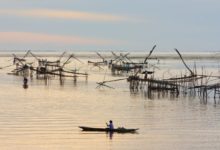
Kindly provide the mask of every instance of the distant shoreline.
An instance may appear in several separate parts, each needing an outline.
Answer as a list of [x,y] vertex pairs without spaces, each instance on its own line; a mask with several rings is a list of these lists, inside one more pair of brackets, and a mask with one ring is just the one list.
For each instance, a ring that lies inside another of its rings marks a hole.
[[[220,52],[181,52],[181,56],[182,55],[184,59],[220,59]],[[151,56],[150,55],[150,59],[179,59],[179,58],[178,54],[174,51],[175,52],[153,52]],[[92,58],[96,59],[97,58],[101,58],[95,53],[97,52],[86,52],[82,51],[84,52],[66,52],[66,55],[64,56],[68,57],[70,54],[74,54],[76,57],[83,58]],[[120,55],[120,53],[125,54],[129,53],[128,57],[134,59],[144,59],[148,54],[148,52],[113,52],[116,53],[118,55]],[[64,52],[44,52],[42,51],[38,52],[34,52],[33,50],[32,54],[33,53],[38,57],[58,57]],[[26,52],[0,52],[0,57],[12,57],[12,54],[16,54],[19,57],[25,56]],[[104,58],[109,59],[113,57],[112,53],[110,52],[99,52]],[[33,56],[28,55],[31,57]]]

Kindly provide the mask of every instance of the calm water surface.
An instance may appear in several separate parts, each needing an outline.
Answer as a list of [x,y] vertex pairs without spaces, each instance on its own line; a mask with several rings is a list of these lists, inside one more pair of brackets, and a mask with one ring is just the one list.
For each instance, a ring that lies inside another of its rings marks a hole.
[[[21,150],[28,149],[37,150],[41,149],[54,150],[70,150],[74,149],[97,150],[119,150],[123,149],[130,150],[141,150],[145,149],[158,150],[187,150],[191,149],[198,150],[218,150],[220,147],[220,104],[214,104],[212,100],[208,100],[207,104],[202,103],[199,98],[184,97],[176,98],[156,98],[153,100],[148,99],[142,92],[135,94],[130,93],[128,84],[125,80],[109,84],[117,89],[96,89],[96,82],[103,80],[106,73],[106,80],[114,78],[109,72],[86,68],[90,75],[87,82],[82,77],[75,85],[71,79],[66,79],[64,85],[60,87],[58,79],[49,82],[46,86],[44,82],[35,79],[29,81],[29,89],[22,89],[22,77],[7,75],[13,67],[0,71],[0,140],[0,149],[7,150],[12,149]],[[129,128],[140,128],[137,134],[114,134],[83,132],[77,127],[81,125],[97,127],[104,127],[106,122],[110,119],[114,120],[114,126],[123,126]],[[166,60],[161,62],[160,66],[166,66],[167,72],[174,73],[168,70],[173,66],[176,70],[180,66],[184,68],[181,64],[176,64],[176,61],[170,61]],[[219,72],[214,61],[210,61],[208,68],[212,69],[215,73]],[[0,63],[8,65],[8,58],[2,57]],[[158,72],[164,72],[164,70],[158,70]]]

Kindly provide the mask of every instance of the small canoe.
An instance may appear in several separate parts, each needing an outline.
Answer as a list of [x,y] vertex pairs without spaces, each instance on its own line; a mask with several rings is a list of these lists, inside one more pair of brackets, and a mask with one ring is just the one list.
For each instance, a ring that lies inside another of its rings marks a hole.
[[137,131],[139,129],[127,129],[123,127],[115,128],[117,129],[102,128],[98,128],[90,127],[80,126],[78,127],[82,129],[82,131],[89,131],[93,132],[91,131],[96,132],[110,132],[125,133],[133,133]]

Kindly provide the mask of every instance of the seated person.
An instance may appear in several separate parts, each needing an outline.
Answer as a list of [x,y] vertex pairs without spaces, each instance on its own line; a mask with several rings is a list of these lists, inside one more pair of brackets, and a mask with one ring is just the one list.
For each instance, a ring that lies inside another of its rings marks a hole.
[[107,123],[107,127],[111,130],[115,129],[114,128],[113,121],[111,120],[110,120],[108,125]]

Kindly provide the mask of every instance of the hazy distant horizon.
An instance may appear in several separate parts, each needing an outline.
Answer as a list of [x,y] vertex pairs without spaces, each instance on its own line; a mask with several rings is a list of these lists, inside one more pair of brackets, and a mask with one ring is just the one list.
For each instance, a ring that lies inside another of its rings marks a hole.
[[[119,56],[119,55],[128,54],[127,56],[130,58],[135,59],[143,59],[147,56],[149,55],[150,50],[148,51],[118,51],[114,50],[110,51],[89,51],[83,50],[85,51],[68,50],[64,51],[60,50],[46,50],[48,51],[42,50],[32,50],[30,51],[39,57],[58,57],[66,51],[65,55],[67,58],[70,54],[74,54],[76,57],[81,58],[89,58],[100,59],[100,57],[95,53],[97,52],[101,54],[105,59],[112,59],[113,55],[112,52]],[[198,59],[196,60],[203,59],[212,59],[219,60],[220,58],[220,52],[216,51],[180,51],[180,52],[184,58],[185,59]],[[155,59],[179,59],[179,55],[173,50],[174,51],[155,51],[152,53],[150,58]],[[1,51],[0,49],[0,57],[12,57],[12,53],[17,55],[15,56],[22,57],[29,51],[27,50],[19,50],[5,51]],[[28,56],[32,57],[31,55]]]
[[[136,53],[141,52],[150,52],[151,49],[141,50],[116,50],[118,49],[114,50],[115,49],[109,50],[99,50],[101,49],[93,50],[81,50],[65,49],[61,50],[63,49],[55,50],[57,49],[48,49],[50,50],[42,49],[19,49],[15,50],[13,49],[9,50],[9,49],[7,50],[0,50],[0,52],[28,52],[26,51],[31,50],[33,52],[65,52],[63,51],[70,52],[132,52]],[[219,52],[220,54],[220,50],[185,50],[177,49],[181,52],[186,53],[198,53],[202,52],[202,53],[206,52],[208,53],[212,52],[214,53]],[[175,52],[173,48],[173,51],[172,49],[170,50],[154,50],[154,53],[164,53],[169,52],[167,53],[174,52]]]

